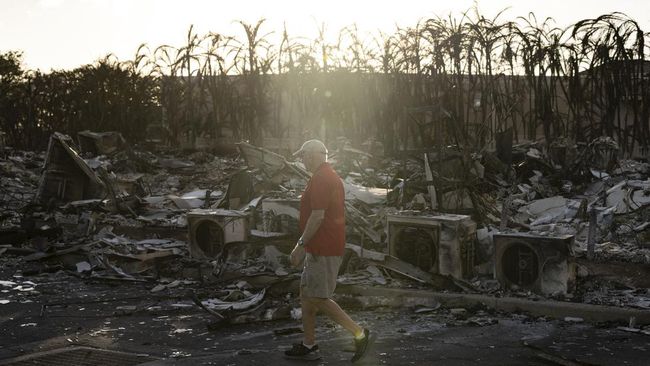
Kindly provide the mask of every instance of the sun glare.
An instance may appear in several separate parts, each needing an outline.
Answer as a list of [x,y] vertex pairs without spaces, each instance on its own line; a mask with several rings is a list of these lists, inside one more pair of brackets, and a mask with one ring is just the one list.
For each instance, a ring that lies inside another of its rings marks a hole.
[[256,0],[226,3],[219,1],[197,0],[178,1],[168,0],[27,0],[19,2],[5,2],[0,20],[0,42],[4,49],[19,49],[24,51],[24,61],[29,67],[47,70],[51,68],[70,68],[89,63],[110,53],[121,59],[131,59],[139,45],[146,43],[151,49],[163,45],[180,46],[184,44],[190,25],[199,35],[213,32],[240,38],[244,31],[239,21],[254,25],[259,19],[266,19],[259,31],[274,43],[279,42],[285,29],[290,37],[300,37],[311,40],[322,38],[330,44],[337,42],[341,29],[355,25],[359,35],[366,39],[395,32],[397,27],[413,27],[419,21],[433,17],[462,16],[463,12],[477,5],[482,15],[490,18],[508,7],[506,18],[513,19],[533,11],[540,20],[552,15],[561,27],[584,18],[614,11],[622,11],[634,16],[647,31],[649,20],[641,2],[620,1],[613,5],[603,0],[589,1],[589,8],[582,1],[566,2],[558,0],[517,2],[506,0],[423,1],[419,0],[385,1],[365,1],[333,0],[325,2],[299,1],[268,1]]

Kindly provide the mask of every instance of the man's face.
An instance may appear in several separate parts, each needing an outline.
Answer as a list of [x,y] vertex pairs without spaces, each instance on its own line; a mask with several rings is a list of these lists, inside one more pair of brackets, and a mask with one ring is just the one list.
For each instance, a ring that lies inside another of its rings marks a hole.
[[311,172],[312,171],[311,166],[311,160],[313,160],[313,152],[308,151],[304,151],[301,153],[301,157],[303,164],[304,164],[306,169]]
[[308,171],[313,173],[316,168],[318,168],[318,166],[322,159],[320,155],[323,153],[311,151],[306,151],[301,154],[302,161]]

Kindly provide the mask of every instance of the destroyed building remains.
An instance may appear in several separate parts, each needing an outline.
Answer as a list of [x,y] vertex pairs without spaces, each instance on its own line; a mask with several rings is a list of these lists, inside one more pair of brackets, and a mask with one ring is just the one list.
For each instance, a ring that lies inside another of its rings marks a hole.
[[[535,313],[541,299],[553,306],[592,306],[600,310],[583,311],[586,320],[623,322],[631,316],[635,319],[632,330],[648,333],[650,294],[648,288],[650,197],[650,165],[644,161],[616,159],[596,146],[600,140],[585,147],[573,146],[580,159],[558,159],[557,146],[538,143],[512,145],[509,165],[494,152],[452,146],[425,152],[417,150],[398,157],[374,157],[370,152],[343,144],[331,151],[331,163],[341,173],[346,195],[347,247],[339,279],[343,293],[360,294],[364,291],[428,291],[435,300],[444,304],[447,294],[464,294],[485,305],[497,298],[522,302],[521,309]],[[114,134],[83,133],[83,144],[101,141],[101,147],[80,149],[70,136],[53,133],[48,150],[40,155],[8,148],[2,161],[3,210],[0,237],[0,260],[18,276],[2,285],[19,291],[2,293],[3,304],[19,301],[40,287],[32,278],[72,275],[87,281],[129,282],[145,284],[152,295],[183,292],[177,306],[199,307],[215,320],[207,326],[213,330],[236,324],[298,317],[296,302],[286,295],[297,291],[298,272],[289,265],[287,256],[298,236],[299,196],[310,177],[302,165],[270,150],[244,142],[238,143],[239,156],[219,156],[206,151],[173,154],[172,150],[153,153],[133,148]],[[580,318],[578,310],[554,310],[559,318]],[[607,312],[602,319],[588,311]],[[43,305],[43,317],[49,309]]]

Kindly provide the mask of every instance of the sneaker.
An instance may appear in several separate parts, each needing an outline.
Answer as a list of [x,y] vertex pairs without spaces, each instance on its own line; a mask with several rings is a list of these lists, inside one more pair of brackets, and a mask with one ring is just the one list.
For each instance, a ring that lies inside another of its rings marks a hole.
[[352,358],[350,362],[354,363],[358,361],[363,358],[370,345],[372,341],[369,329],[364,328],[364,336],[359,339],[354,339],[355,349],[355,353]]
[[295,343],[291,349],[285,351],[285,356],[290,359],[311,360],[317,360],[321,358],[318,345],[314,345],[311,349],[305,346],[301,343]]

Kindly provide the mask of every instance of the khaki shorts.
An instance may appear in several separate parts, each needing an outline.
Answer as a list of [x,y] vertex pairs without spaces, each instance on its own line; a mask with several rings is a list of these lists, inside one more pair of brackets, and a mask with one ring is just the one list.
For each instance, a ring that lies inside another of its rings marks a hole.
[[327,256],[313,255],[310,253],[306,253],[303,270],[301,278],[301,295],[306,297],[325,298],[329,298],[333,295],[336,285],[338,271],[342,261],[342,257],[338,256]]

